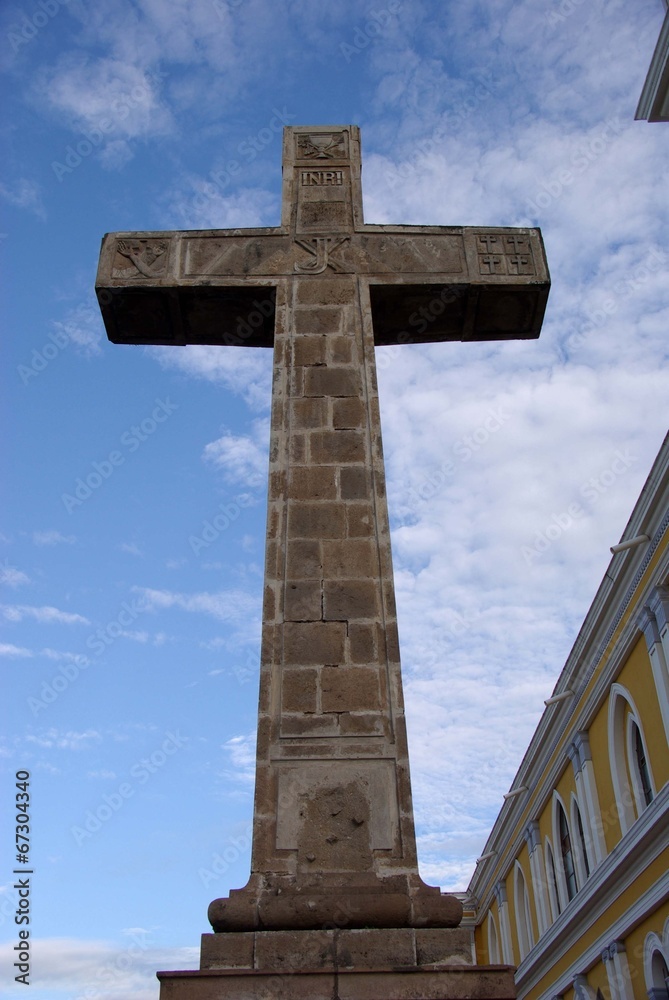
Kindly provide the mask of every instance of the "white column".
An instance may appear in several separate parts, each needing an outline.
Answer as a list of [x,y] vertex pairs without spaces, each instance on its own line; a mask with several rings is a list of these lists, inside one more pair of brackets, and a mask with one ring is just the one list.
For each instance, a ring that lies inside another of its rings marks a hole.
[[549,904],[547,894],[547,883],[543,855],[541,846],[538,820],[531,820],[525,832],[525,838],[528,846],[534,899],[539,931],[539,936],[543,935],[551,924]]
[[624,943],[617,939],[602,952],[602,958],[605,964],[612,1000],[634,1000],[634,992],[632,986],[630,971]]
[[581,781],[581,796],[578,795],[578,777],[577,781],[577,796],[581,805],[581,814],[588,845],[592,848],[589,857],[591,871],[604,860],[607,854],[600,809],[596,782],[588,735],[584,730],[576,733],[574,742],[579,758]]
[[637,620],[637,625],[644,634],[648,650],[666,737],[669,743],[669,590],[664,587],[657,587],[651,597],[649,602],[643,609]]
[[504,881],[499,881],[495,887],[495,893],[497,898],[502,952],[503,960],[505,964],[514,965],[516,964],[514,959],[511,934],[506,886]]

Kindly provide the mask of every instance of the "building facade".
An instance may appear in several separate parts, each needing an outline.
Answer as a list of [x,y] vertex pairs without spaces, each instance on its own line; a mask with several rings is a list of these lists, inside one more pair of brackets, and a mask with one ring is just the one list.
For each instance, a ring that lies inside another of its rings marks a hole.
[[519,1000],[606,1000],[669,999],[669,434],[658,456],[551,697],[477,866],[467,893],[466,920],[474,929],[478,963],[507,963],[517,966],[516,981]]

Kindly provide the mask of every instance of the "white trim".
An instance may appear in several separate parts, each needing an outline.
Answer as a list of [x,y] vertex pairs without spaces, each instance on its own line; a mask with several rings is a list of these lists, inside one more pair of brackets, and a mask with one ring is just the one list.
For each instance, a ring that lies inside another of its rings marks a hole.
[[[566,873],[564,869],[564,861],[562,853],[562,841],[558,816],[558,806],[563,810],[572,849],[572,857],[574,853],[574,843],[569,820],[569,814],[559,793],[554,788],[553,793],[552,824],[553,842],[558,845],[558,853],[553,855],[558,885],[558,891],[561,909],[564,911],[571,901],[569,897]],[[579,890],[578,875],[574,859],[574,865],[576,877],[576,896]]]
[[586,841],[585,827],[583,825],[583,818],[577,795],[572,791],[571,798],[571,825],[570,832],[572,836],[572,849],[575,859],[575,866],[577,874],[577,880],[580,888],[583,886],[589,877],[586,865],[591,868],[590,861],[587,855],[587,843],[582,843],[578,820],[580,819],[583,832],[583,841]]
[[577,954],[576,959],[544,993],[536,996],[536,1000],[548,1000],[569,990],[574,976],[600,961],[602,951],[614,939],[625,938],[629,931],[659,907],[669,896],[669,885],[666,880],[660,880],[636,900],[626,913],[613,923],[585,951],[579,952],[578,947],[584,928],[594,926],[607,912],[621,893],[625,892],[664,851],[664,840],[660,834],[669,821],[669,782],[634,825],[624,840],[618,844],[592,875],[584,888],[561,914],[542,939],[530,958],[518,967],[516,979],[519,1000],[528,995],[573,948]]
[[546,932],[551,923],[550,907],[546,873],[544,865],[544,855],[537,828],[537,835],[533,842],[534,846],[530,853],[531,880],[536,913],[539,939]]
[[489,964],[501,964],[500,941],[495,920],[491,909],[488,912],[487,928],[488,954]]
[[654,932],[649,933],[644,940],[644,969],[645,983],[647,992],[659,989],[666,988],[665,982],[656,982],[658,977],[654,974],[653,965],[654,956],[658,953],[662,956],[667,967],[669,968],[669,917],[665,922],[662,938]]
[[527,956],[534,946],[534,938],[528,890],[524,872],[517,859],[514,866],[514,909],[520,957],[521,962]]
[[627,688],[617,682],[611,685],[609,696],[608,727],[608,749],[614,793],[622,835],[626,834],[637,818],[634,809],[634,790],[630,788],[631,770],[626,745],[626,724],[625,719],[628,708],[637,719],[638,714],[631,695]]
[[[550,908],[552,917],[552,924],[556,921],[560,915],[562,908],[559,899],[557,877],[557,870],[555,864],[555,857],[554,850],[549,837],[546,837],[544,847],[545,868],[547,877],[546,879],[550,904]],[[555,874],[555,880],[551,876],[550,871]],[[549,862],[552,867],[553,868],[549,868]]]
[[644,733],[641,721],[635,712],[630,711],[627,715],[626,724],[626,743],[628,762],[628,767],[634,794],[637,817],[648,807],[644,797],[642,779],[638,763],[633,729],[635,726],[639,733],[642,745],[651,788],[652,799],[656,798],[656,789]]

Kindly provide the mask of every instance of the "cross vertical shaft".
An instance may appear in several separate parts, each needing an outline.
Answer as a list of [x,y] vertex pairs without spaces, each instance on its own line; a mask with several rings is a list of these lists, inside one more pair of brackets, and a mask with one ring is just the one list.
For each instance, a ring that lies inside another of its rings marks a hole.
[[252,869],[250,885],[209,907],[214,929],[246,930],[255,927],[320,927],[338,913],[348,925],[400,926],[431,921],[458,923],[460,912],[457,901],[423,885],[418,876],[409,774],[371,316],[368,297],[356,274],[337,274],[337,253],[361,222],[360,161],[357,128],[342,133],[313,129],[307,137],[287,132],[284,153],[284,223],[311,257],[296,263],[294,275],[284,281],[277,294],[267,537]]

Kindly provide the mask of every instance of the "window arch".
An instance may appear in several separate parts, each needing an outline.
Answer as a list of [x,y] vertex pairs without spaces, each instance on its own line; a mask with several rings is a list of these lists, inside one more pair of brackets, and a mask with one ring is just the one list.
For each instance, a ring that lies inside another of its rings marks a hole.
[[567,817],[567,811],[561,797],[558,792],[554,790],[553,795],[553,842],[555,846],[554,858],[560,904],[563,910],[577,893],[579,886],[575,860],[573,837]]
[[650,803],[655,794],[654,783],[640,716],[629,691],[617,682],[611,686],[609,704],[609,752],[613,783],[621,829],[623,836]]
[[636,718],[630,713],[627,717],[627,745],[629,768],[631,775],[636,807],[637,815],[641,814],[654,798],[654,794],[647,752],[639,724]]
[[487,924],[488,940],[488,956],[490,964],[501,964],[501,956],[499,944],[499,938],[495,920],[492,911],[489,911]]
[[514,874],[514,906],[519,946],[521,962],[534,946],[534,940],[528,891],[524,874],[521,865],[516,860]]
[[655,933],[651,933],[646,936],[644,943],[644,968],[646,989],[650,1000],[665,1000],[669,994],[669,917],[665,923],[662,937]]
[[579,882],[582,884],[586,881],[590,874],[590,866],[588,857],[586,840],[581,813],[576,796],[572,795],[571,806],[571,827],[574,837],[572,846],[574,848],[575,860],[579,878]]
[[552,920],[555,921],[561,912],[561,908],[553,850],[549,839],[546,837],[545,848],[545,861],[548,889]]

